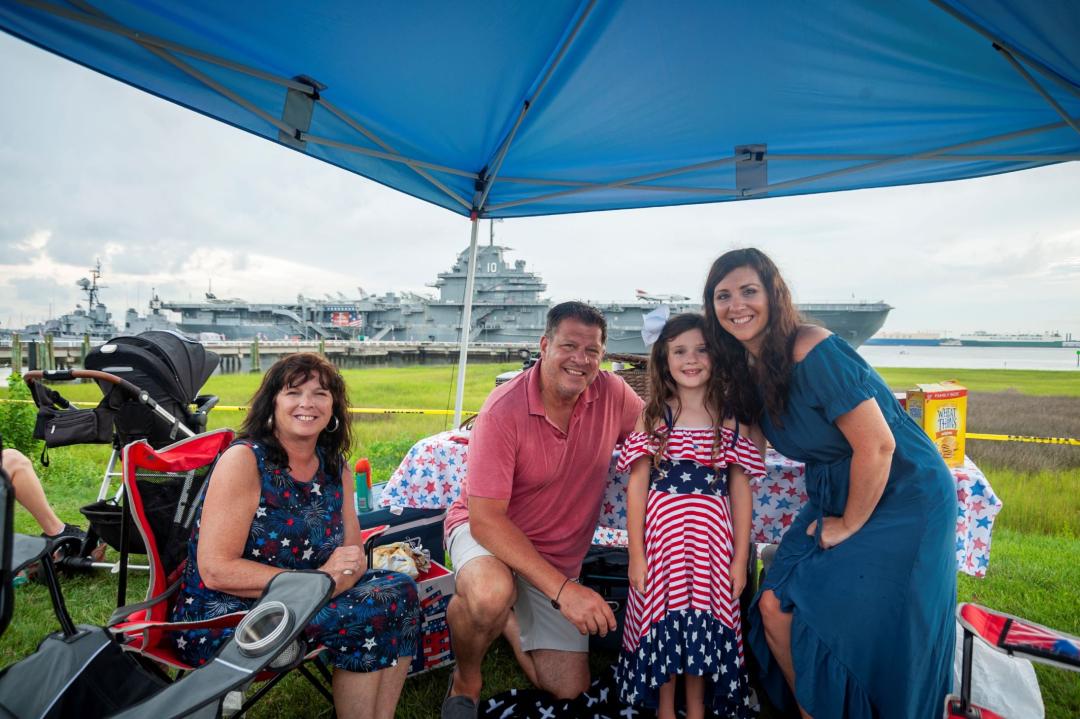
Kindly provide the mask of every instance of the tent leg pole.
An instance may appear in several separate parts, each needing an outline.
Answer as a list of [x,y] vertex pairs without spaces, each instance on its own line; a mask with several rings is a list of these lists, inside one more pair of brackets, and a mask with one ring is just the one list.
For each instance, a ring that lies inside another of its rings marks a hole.
[[471,321],[471,314],[475,277],[479,218],[478,213],[474,211],[471,218],[471,236],[467,272],[466,284],[464,292],[457,379],[454,419],[454,427],[460,426],[462,415],[464,388]]

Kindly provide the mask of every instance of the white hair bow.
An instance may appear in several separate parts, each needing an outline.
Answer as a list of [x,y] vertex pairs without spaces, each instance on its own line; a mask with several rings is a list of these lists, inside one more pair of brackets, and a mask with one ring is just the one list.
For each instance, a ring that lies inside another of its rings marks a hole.
[[643,321],[643,326],[641,331],[642,337],[646,346],[651,346],[658,340],[663,329],[670,315],[670,307],[667,305],[661,305],[644,316]]

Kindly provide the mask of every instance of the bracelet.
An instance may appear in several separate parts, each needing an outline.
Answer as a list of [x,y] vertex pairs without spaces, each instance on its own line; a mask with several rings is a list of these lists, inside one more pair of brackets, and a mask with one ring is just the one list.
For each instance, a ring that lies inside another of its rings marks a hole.
[[566,578],[562,584],[555,598],[551,600],[551,605],[554,609],[559,610],[562,608],[558,600],[562,592],[566,585],[570,580],[570,578]]

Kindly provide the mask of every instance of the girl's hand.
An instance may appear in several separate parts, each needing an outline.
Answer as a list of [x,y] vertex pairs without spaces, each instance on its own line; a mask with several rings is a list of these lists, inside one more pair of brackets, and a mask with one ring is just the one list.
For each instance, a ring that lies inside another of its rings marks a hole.
[[635,556],[635,553],[630,555],[628,570],[628,578],[631,586],[641,594],[645,594],[646,564],[643,557]]
[[745,563],[733,563],[730,569],[731,581],[732,598],[738,600],[746,586],[747,582],[747,567]]
[[[819,544],[824,549],[829,549],[838,545],[853,535],[856,531],[849,528],[845,523],[843,517],[825,517],[823,520],[821,536]],[[806,532],[807,536],[814,536],[816,531],[817,520],[813,520],[808,526]]]
[[318,568],[332,577],[335,582],[334,597],[354,586],[366,569],[367,562],[365,554],[360,547],[353,545],[345,545],[334,550],[325,563]]

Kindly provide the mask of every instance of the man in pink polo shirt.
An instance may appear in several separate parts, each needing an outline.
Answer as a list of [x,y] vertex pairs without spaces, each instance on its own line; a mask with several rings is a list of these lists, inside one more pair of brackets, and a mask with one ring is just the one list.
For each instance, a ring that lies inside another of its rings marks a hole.
[[457,663],[442,711],[443,719],[474,717],[482,684],[481,661],[492,641],[507,627],[511,609],[520,633],[523,664],[532,681],[561,699],[575,696],[589,688],[588,635],[616,630],[615,617],[600,595],[576,582],[598,518],[613,448],[632,430],[642,410],[642,401],[619,376],[598,370],[606,339],[606,323],[600,311],[580,302],[566,302],[550,308],[538,363],[491,393],[481,410],[471,434],[467,475],[459,498],[448,511],[445,524],[457,588],[447,612]]

